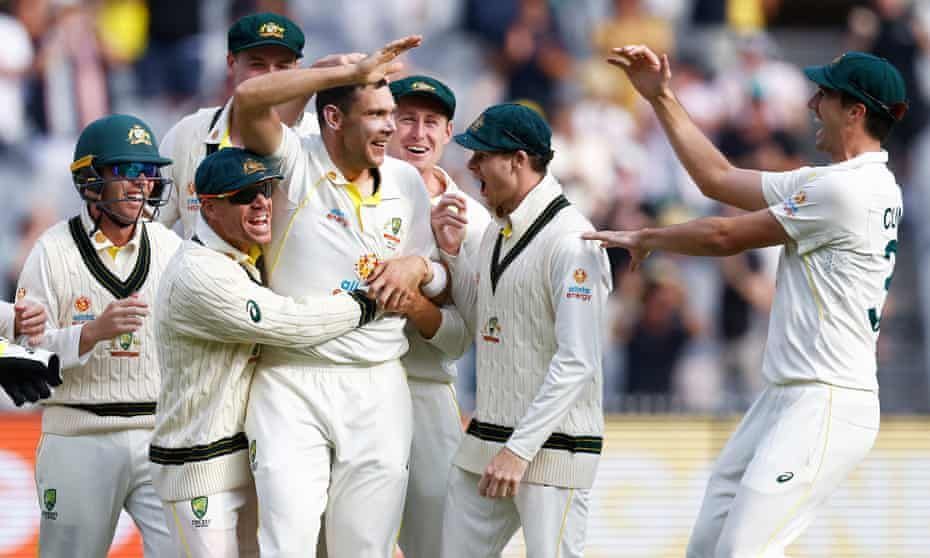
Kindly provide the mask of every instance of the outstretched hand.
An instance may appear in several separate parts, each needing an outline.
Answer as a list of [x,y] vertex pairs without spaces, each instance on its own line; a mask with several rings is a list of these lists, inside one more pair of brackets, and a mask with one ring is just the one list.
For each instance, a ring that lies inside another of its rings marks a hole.
[[358,83],[375,84],[403,70],[403,63],[394,60],[400,55],[422,44],[422,35],[412,35],[391,42],[356,63],[356,70],[355,75]]
[[647,258],[651,252],[643,246],[642,239],[639,231],[596,231],[581,234],[583,239],[600,241],[602,247],[606,248],[611,247],[618,247],[626,249],[631,254],[630,271],[636,271],[639,267],[641,262]]
[[667,55],[664,54],[660,57],[644,45],[630,45],[612,49],[613,55],[607,59],[607,62],[622,69],[626,73],[634,87],[646,100],[651,101],[663,94],[668,93],[671,76],[671,70]]

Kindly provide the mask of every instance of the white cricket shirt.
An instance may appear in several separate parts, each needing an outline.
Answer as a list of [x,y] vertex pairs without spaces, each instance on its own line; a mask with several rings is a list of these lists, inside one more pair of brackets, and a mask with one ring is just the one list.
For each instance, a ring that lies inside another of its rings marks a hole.
[[773,384],[782,384],[797,381],[817,381],[848,388],[877,390],[876,344],[879,332],[881,311],[893,273],[896,256],[898,229],[902,214],[902,195],[894,177],[887,167],[888,153],[882,151],[866,153],[844,162],[822,167],[806,167],[785,173],[763,173],[763,192],[771,211],[792,239],[784,248],[779,261],[776,289],[763,364],[763,375]]
[[[387,156],[376,172],[378,187],[372,196],[363,199],[354,184],[346,179],[329,157],[321,136],[317,134],[300,135],[282,124],[282,142],[271,158],[284,177],[273,197],[273,242],[265,253],[270,287],[278,294],[294,297],[321,295],[365,287],[365,281],[378,261],[406,255],[430,256],[436,249],[430,225],[430,202],[419,172],[407,163]],[[385,316],[345,335],[312,348],[296,349],[272,348],[267,354],[279,353],[337,364],[379,363],[399,358],[407,352],[408,342],[404,332],[405,319],[397,316]]]

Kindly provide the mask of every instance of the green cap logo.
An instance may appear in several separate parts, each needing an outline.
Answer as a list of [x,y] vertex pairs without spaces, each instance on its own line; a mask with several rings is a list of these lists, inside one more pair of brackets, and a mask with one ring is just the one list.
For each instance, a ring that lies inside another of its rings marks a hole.
[[137,124],[130,128],[127,140],[131,145],[144,144],[151,146],[153,145],[151,135],[148,131],[141,126]]
[[273,21],[269,21],[260,26],[258,32],[259,36],[266,38],[270,38],[283,39],[285,34],[285,28]]
[[54,509],[57,502],[57,490],[53,488],[44,490],[43,500],[46,510],[50,512]]
[[203,519],[207,512],[208,508],[208,497],[204,496],[200,496],[191,500],[191,508],[193,513],[197,519]]
[[261,313],[260,309],[256,301],[250,299],[247,303],[247,310],[249,314],[251,320],[255,323],[259,323],[261,320]]

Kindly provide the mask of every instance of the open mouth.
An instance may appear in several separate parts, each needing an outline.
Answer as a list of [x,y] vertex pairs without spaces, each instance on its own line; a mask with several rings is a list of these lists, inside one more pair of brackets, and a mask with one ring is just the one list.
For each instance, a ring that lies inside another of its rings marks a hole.
[[425,155],[429,150],[427,147],[412,145],[406,147],[406,150],[411,153],[417,155]]
[[269,224],[269,216],[266,212],[255,217],[248,219],[247,222],[250,226],[261,228],[267,227]]

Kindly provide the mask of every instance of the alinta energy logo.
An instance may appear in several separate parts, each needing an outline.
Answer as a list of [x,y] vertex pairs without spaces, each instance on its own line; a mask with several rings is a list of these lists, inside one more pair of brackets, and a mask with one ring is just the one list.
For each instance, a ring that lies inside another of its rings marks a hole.
[[572,273],[572,278],[576,284],[569,286],[568,290],[566,294],[566,298],[571,299],[579,299],[586,302],[591,300],[592,296],[592,290],[585,286],[588,276],[587,272],[582,268],[578,268]]

